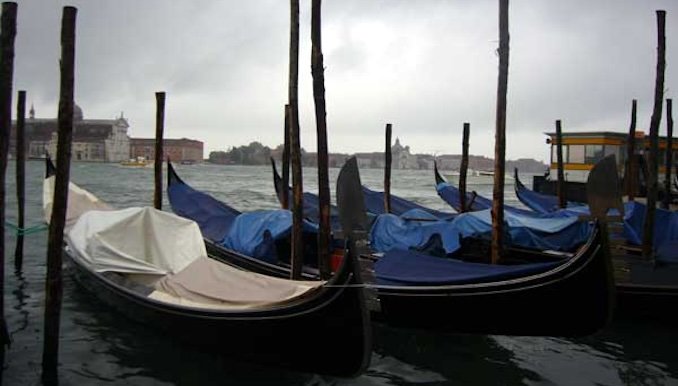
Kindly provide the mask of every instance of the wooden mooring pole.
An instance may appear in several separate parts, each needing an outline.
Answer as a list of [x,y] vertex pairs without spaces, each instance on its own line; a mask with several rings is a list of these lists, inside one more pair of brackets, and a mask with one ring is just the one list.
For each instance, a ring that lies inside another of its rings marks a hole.
[[666,155],[664,189],[663,204],[663,208],[668,209],[670,208],[671,198],[672,173],[673,157],[673,129],[672,106],[672,99],[666,99],[667,108],[666,112],[667,128]]
[[325,93],[324,78],[324,70],[321,37],[321,0],[312,0],[311,33],[312,47],[311,62],[317,134],[317,149],[319,201],[320,212],[318,242],[318,265],[322,280],[331,276],[330,259],[331,238],[330,219],[330,195],[328,169],[328,154]]
[[385,130],[385,142],[384,165],[384,207],[385,213],[391,213],[391,178],[392,156],[391,148],[392,130],[392,124],[388,123],[387,122]]
[[460,208],[462,213],[467,211],[470,209],[467,206],[467,177],[469,158],[469,145],[470,127],[470,123],[466,122],[463,124],[462,143],[462,156],[460,168],[459,184],[460,198]]
[[155,144],[154,171],[154,208],[161,210],[162,208],[162,190],[163,186],[162,173],[162,167],[164,155],[163,143],[164,129],[165,104],[166,96],[166,92],[156,92],[156,121]]
[[284,114],[284,138],[282,160],[282,185],[283,187],[281,191],[281,207],[284,209],[289,209],[289,189],[290,155],[290,128],[289,105],[286,103]]
[[502,258],[503,251],[504,209],[505,150],[506,136],[506,117],[509,52],[508,0],[499,0],[499,68],[496,113],[495,158],[492,216],[492,225],[491,260],[494,265]]
[[631,119],[627,144],[627,158],[626,183],[626,191],[629,201],[634,201],[638,183],[637,176],[638,178],[638,166],[635,151],[635,147],[637,104],[637,100],[633,98],[632,103]]
[[292,176],[293,194],[293,205],[292,209],[293,223],[291,242],[291,279],[299,279],[301,275],[303,262],[303,236],[302,232],[303,216],[303,184],[300,141],[300,131],[298,119],[298,66],[299,44],[299,0],[290,0],[291,19],[290,38],[290,66],[288,95],[289,101],[289,110],[290,160]]
[[64,7],[63,11],[61,31],[61,59],[60,96],[58,114],[58,134],[54,198],[48,237],[46,292],[44,326],[44,339],[42,363],[42,380],[44,384],[58,384],[58,379],[57,367],[58,363],[60,314],[62,299],[62,261],[64,229],[65,225],[70,171],[71,147],[73,124],[74,92],[75,46],[76,19],[77,11],[76,7]]
[[555,120],[556,130],[556,134],[557,166],[557,193],[559,205],[560,208],[565,208],[566,206],[565,188],[564,171],[563,159],[562,144],[562,129],[560,120]]
[[[16,182],[18,215],[17,222],[17,227],[23,231],[25,224],[25,165],[26,161],[25,154],[26,147],[25,134],[25,113],[26,91],[20,90],[18,93],[17,107],[15,144],[16,164]],[[17,236],[15,251],[15,272],[21,272],[22,268],[23,257],[24,237],[23,232],[20,231]]]
[[14,59],[14,46],[16,34],[17,4],[10,2],[3,2],[2,6],[0,38],[0,220],[3,224],[0,228],[0,382],[5,361],[5,346],[9,344],[9,337],[4,313],[5,241],[4,225],[6,212],[5,200],[6,192],[5,184],[6,178],[6,171],[8,160],[11,120]]
[[644,225],[642,253],[643,257],[647,259],[651,259],[654,253],[653,249],[654,227],[658,187],[657,175],[658,173],[658,134],[662,111],[664,84],[665,62],[665,20],[666,12],[662,10],[656,11],[657,18],[658,38],[657,59],[654,101],[654,106],[650,124],[650,154],[648,160],[647,203]]

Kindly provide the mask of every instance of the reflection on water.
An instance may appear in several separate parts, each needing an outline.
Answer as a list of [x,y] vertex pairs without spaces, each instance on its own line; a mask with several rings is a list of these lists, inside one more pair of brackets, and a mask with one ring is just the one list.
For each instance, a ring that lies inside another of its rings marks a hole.
[[[678,332],[669,327],[651,324],[615,324],[595,336],[574,340],[544,338],[443,334],[395,329],[381,325],[374,325],[375,344],[372,364],[365,375],[350,380],[291,372],[243,363],[192,348],[146,326],[128,320],[100,303],[70,278],[66,266],[60,342],[60,375],[62,384],[189,385],[225,384],[388,385],[498,384],[502,385],[535,384],[580,385],[590,384],[661,385],[678,384]],[[5,297],[7,320],[12,339],[5,366],[5,384],[38,384],[42,351],[42,331],[46,245],[46,232],[27,236],[23,272],[7,275]],[[178,172],[190,184],[232,204],[240,210],[278,207],[273,190],[269,167],[218,166],[214,165],[177,165]],[[124,168],[117,165],[73,163],[72,180],[117,207],[152,203],[153,169]],[[393,193],[437,209],[448,209],[434,192],[432,172],[393,170]],[[27,170],[27,227],[42,222],[41,203],[43,168],[42,162],[29,162]],[[380,170],[362,170],[362,181],[370,187],[378,190],[384,177]],[[309,346],[309,355],[323,355],[322,337],[303,336],[298,342]],[[13,221],[16,212],[13,181],[8,181],[8,220]],[[316,169],[305,169],[304,179],[309,190],[315,189]],[[481,194],[491,195],[491,186],[473,186]],[[516,203],[511,186],[507,185],[507,202]],[[7,249],[12,251],[16,239],[8,233]],[[7,272],[13,272],[13,255],[6,260]],[[336,181],[338,169],[332,169],[329,177]]]

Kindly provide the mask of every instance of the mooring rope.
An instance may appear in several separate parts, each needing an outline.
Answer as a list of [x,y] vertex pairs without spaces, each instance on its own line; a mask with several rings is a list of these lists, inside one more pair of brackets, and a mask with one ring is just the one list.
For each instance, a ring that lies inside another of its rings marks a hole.
[[20,228],[19,226],[8,221],[5,221],[5,226],[15,231],[17,236],[22,235],[29,235],[35,233],[41,232],[48,229],[48,224],[40,224],[26,228]]

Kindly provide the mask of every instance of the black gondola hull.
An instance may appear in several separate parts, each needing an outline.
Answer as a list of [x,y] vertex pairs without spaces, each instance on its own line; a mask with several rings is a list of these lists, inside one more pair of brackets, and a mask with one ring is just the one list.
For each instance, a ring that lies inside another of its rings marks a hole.
[[[614,301],[614,287],[610,271],[609,259],[600,249],[597,236],[589,241],[589,247],[559,270],[529,277],[501,282],[470,285],[420,287],[398,287],[367,284],[367,291],[376,291],[379,307],[371,311],[373,319],[397,327],[451,332],[516,335],[557,336],[583,336],[596,332],[605,326],[612,317]],[[253,271],[283,278],[290,273],[285,267],[263,264],[207,241],[208,249],[214,258]]]
[[[301,371],[341,376],[354,376],[363,372],[369,363],[371,352],[371,333],[369,329],[369,319],[361,290],[350,285],[356,284],[353,273],[343,273],[345,280],[339,280],[336,287],[321,289],[319,294],[308,295],[308,299],[267,311],[244,311],[228,313],[175,307],[147,299],[86,268],[66,252],[77,282],[103,302],[132,319],[163,331],[173,338],[223,354],[233,359]],[[304,344],[311,337],[322,343],[320,347]]]

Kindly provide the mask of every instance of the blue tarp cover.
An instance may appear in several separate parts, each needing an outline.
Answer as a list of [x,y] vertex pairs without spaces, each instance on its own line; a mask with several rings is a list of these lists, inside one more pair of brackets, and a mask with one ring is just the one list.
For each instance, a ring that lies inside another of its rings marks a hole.
[[[237,252],[274,263],[277,258],[274,241],[288,236],[292,225],[292,219],[291,212],[284,210],[266,210],[242,213],[207,194],[196,190],[184,183],[174,183],[169,186],[168,191],[169,200],[174,213],[197,222],[204,237]],[[303,225],[303,232],[317,233],[317,226],[305,221]]]
[[459,260],[435,257],[412,251],[394,250],[384,254],[374,265],[377,283],[383,285],[417,286],[426,285],[443,285],[477,283],[482,283],[505,280],[544,272],[554,268],[563,262],[555,262],[512,265],[496,265],[464,262]]
[[[385,252],[396,249],[418,249],[424,247],[435,234],[440,238],[445,252],[449,254],[460,248],[459,237],[482,237],[491,234],[492,227],[490,210],[459,214],[453,221],[408,221],[401,216],[389,215],[379,215],[373,224],[370,233],[371,248],[379,252]],[[507,212],[504,219],[508,225],[506,231],[509,237],[506,241],[509,245],[519,246],[529,248],[571,251],[575,249],[586,241],[590,233],[591,227],[589,223],[578,221],[577,217],[536,218]]]
[[168,191],[168,197],[173,210],[176,214],[194,221],[198,224],[205,238],[217,242],[222,240],[228,232],[234,220],[241,212],[219,201],[207,194],[196,190],[186,184],[180,183],[170,184]]
[[[221,243],[225,247],[243,254],[271,262],[277,261],[274,241],[289,237],[292,226],[292,213],[287,210],[279,209],[277,210],[260,210],[241,214],[235,218],[228,233]],[[317,226],[305,220],[303,226],[303,232],[317,233]]]

